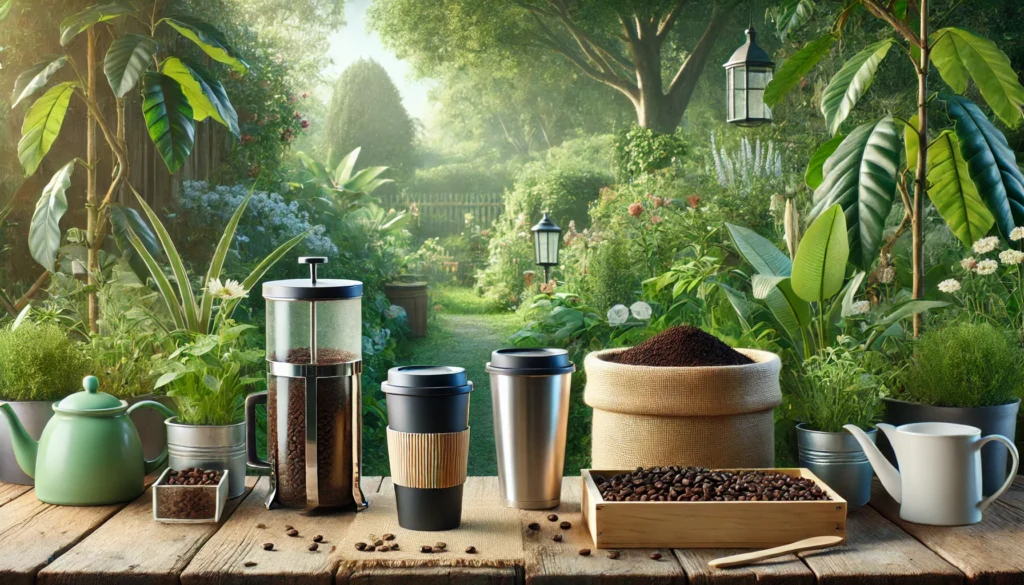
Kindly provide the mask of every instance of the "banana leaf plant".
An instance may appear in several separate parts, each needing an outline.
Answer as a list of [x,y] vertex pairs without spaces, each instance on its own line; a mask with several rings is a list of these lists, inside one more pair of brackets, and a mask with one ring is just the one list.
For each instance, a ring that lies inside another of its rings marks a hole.
[[803,235],[793,261],[770,241],[750,229],[727,223],[735,247],[754,271],[749,275],[754,300],[749,299],[744,292],[721,285],[745,330],[751,331],[770,314],[776,329],[781,332],[791,348],[804,359],[823,353],[842,332],[853,328],[843,326],[847,320],[858,320],[857,330],[865,348],[869,348],[885,337],[903,334],[901,320],[913,314],[949,305],[941,301],[911,300],[895,304],[883,315],[866,311],[864,301],[856,302],[856,297],[865,278],[865,272],[850,266],[851,253],[847,236],[846,216],[839,204],[834,204],[820,214]]
[[[994,115],[1005,125],[1016,129],[1024,119],[1024,88],[1006,55],[990,40],[960,27],[946,27],[930,31],[929,0],[913,2],[884,2],[880,0],[854,0],[845,4],[828,33],[806,45],[786,61],[766,88],[764,102],[773,107],[830,52],[849,21],[866,12],[888,24],[895,35],[869,45],[850,57],[825,87],[821,100],[821,112],[832,137],[812,157],[805,176],[808,187],[814,190],[814,205],[806,220],[813,221],[837,203],[845,214],[851,261],[858,269],[868,271],[877,258],[885,267],[892,244],[909,226],[912,235],[913,297],[923,299],[925,276],[923,245],[924,197],[928,198],[954,234],[967,248],[994,229],[1006,241],[1014,227],[1024,226],[1024,177],[1004,136],[979,107],[964,96],[972,82]],[[918,101],[908,104],[904,118],[890,116],[849,129],[845,127],[847,118],[870,87],[880,64],[891,54],[906,55],[916,71]],[[885,238],[885,222],[899,193],[905,213],[895,233]],[[934,140],[929,133],[929,113],[936,108],[943,108],[954,125],[940,129]],[[929,90],[928,76],[933,66],[950,91],[937,93]],[[815,0],[801,0],[804,13],[814,12]],[[921,323],[915,317],[915,332]]]
[[[28,177],[34,174],[60,134],[73,98],[82,102],[90,122],[95,125],[115,158],[112,176],[102,197],[96,187],[97,146],[94,141],[81,158],[86,171],[86,210],[89,225],[87,259],[90,284],[97,284],[100,251],[111,228],[123,232],[122,227],[109,225],[117,195],[128,178],[126,174],[129,145],[125,136],[124,102],[133,91],[141,98],[143,121],[159,155],[171,173],[177,172],[192,151],[196,124],[210,118],[239,137],[237,113],[215,74],[192,60],[165,53],[172,44],[162,45],[159,33],[165,29],[189,40],[209,57],[243,75],[249,68],[216,27],[190,16],[157,14],[156,3],[111,2],[92,5],[63,19],[59,25],[60,45],[69,49],[65,54],[50,56],[31,66],[15,78],[11,102],[12,109],[28,103],[18,147],[18,157]],[[32,257],[48,271],[53,273],[62,236],[60,222],[68,207],[65,196],[74,168],[74,160],[61,167],[43,190],[29,229],[29,247]],[[102,71],[116,107],[116,117],[100,105],[107,99],[98,88],[97,27],[105,28],[113,39],[102,59]],[[86,63],[77,63],[71,48],[77,43],[86,43]],[[90,327],[95,330],[98,309],[94,293],[90,295]],[[130,252],[123,237],[117,240],[122,253]],[[128,23],[140,23],[141,32],[129,32]]]

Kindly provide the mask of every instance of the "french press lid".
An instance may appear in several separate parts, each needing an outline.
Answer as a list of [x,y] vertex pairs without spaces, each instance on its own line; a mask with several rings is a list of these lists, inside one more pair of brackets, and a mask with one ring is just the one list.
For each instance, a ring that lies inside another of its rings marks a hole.
[[265,282],[262,289],[264,298],[270,300],[299,301],[324,301],[357,298],[362,296],[363,283],[355,280],[339,279],[319,279],[317,273],[318,265],[327,263],[328,259],[324,257],[308,257],[304,256],[298,258],[298,264],[308,264],[310,269],[310,279],[291,279]]

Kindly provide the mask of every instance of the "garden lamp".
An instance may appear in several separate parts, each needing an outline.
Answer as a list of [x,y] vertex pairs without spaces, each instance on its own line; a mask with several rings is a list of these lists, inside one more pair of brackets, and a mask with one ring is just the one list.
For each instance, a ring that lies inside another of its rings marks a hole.
[[772,113],[763,100],[766,85],[773,79],[774,64],[768,53],[755,42],[756,30],[751,26],[745,32],[748,41],[736,50],[724,66],[727,76],[727,122],[746,127],[758,125],[772,121]]
[[561,241],[561,228],[552,221],[548,212],[544,212],[543,219],[530,229],[534,233],[535,253],[535,264],[544,267],[545,278],[544,282],[549,282],[549,275],[550,267],[558,265],[559,248]]

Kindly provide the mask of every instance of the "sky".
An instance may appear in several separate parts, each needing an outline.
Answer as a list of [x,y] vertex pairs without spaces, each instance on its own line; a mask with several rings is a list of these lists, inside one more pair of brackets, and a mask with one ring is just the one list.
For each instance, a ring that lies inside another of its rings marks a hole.
[[428,92],[437,82],[432,80],[417,80],[412,75],[410,66],[396,57],[383,45],[376,32],[368,31],[366,13],[373,0],[346,0],[345,11],[346,26],[329,36],[330,46],[327,56],[334,62],[323,70],[324,79],[334,80],[352,63],[361,58],[372,58],[382,65],[388,73],[400,92],[404,104],[411,117],[420,119],[425,125],[429,120],[433,111],[428,100]]

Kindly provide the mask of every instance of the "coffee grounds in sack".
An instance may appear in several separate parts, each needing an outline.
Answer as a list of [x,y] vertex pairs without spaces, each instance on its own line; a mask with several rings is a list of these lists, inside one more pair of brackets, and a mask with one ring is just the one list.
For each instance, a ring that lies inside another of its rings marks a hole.
[[732,366],[750,364],[754,363],[750,358],[736,351],[715,337],[696,327],[685,325],[681,325],[669,329],[632,348],[611,356],[606,359],[627,365],[666,367]]

